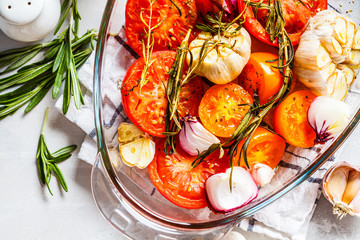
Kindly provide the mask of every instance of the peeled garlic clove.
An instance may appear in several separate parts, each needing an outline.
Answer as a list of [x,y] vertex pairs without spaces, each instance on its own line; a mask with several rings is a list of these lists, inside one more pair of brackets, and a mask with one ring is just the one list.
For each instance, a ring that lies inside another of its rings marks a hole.
[[154,158],[155,154],[155,143],[150,139],[144,139],[143,146],[142,150],[139,157],[139,162],[137,163],[137,167],[141,169],[142,169],[148,166]]
[[153,159],[155,154],[155,144],[151,139],[147,138],[140,138],[136,140],[123,145],[120,145],[119,148],[120,154],[122,159],[125,164],[131,167],[136,166],[140,168],[144,168],[148,166]]
[[352,49],[354,49],[359,50],[360,48],[360,27],[357,27],[356,31],[355,32],[352,45]]
[[[225,84],[233,80],[240,75],[242,70],[250,58],[251,44],[250,36],[244,28],[238,29],[239,25],[235,23],[226,30],[219,38],[218,34],[211,35],[210,33],[202,32],[198,35],[196,39],[190,43],[189,48],[191,52],[187,54],[187,62],[189,65],[192,59],[192,66],[196,66],[202,57],[204,59],[194,71],[197,75],[205,77],[216,84]],[[204,44],[204,51],[206,48],[205,43],[208,44],[207,52],[203,52],[204,56],[199,56]]]
[[258,185],[262,187],[269,183],[275,174],[274,170],[265,164],[257,163],[251,168],[251,171],[250,171],[253,178]]
[[145,133],[136,127],[134,124],[124,122],[122,123],[121,123],[118,129],[118,138],[119,144],[122,144],[130,142],[140,137],[144,137],[145,135]]
[[360,167],[352,165],[343,161],[332,166],[325,174],[322,184],[322,190],[324,195],[333,205],[333,213],[337,215],[341,218],[348,214],[360,216]]

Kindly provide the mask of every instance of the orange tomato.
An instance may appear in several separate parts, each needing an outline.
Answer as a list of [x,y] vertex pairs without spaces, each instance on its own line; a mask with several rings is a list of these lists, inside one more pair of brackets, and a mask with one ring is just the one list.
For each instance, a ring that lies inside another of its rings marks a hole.
[[277,61],[270,63],[265,61],[273,60],[278,58],[278,56],[274,54],[265,52],[256,52],[251,54],[248,62],[245,66],[243,70],[238,79],[239,80],[239,84],[253,96],[254,90],[258,91],[259,99],[260,104],[264,104],[270,100],[273,96],[277,94],[281,87],[283,83],[283,78],[278,69],[271,66],[277,66]]
[[215,135],[221,137],[230,137],[236,128],[250,108],[250,106],[244,106],[241,104],[247,104],[251,105],[253,101],[252,97],[240,86],[234,83],[229,83],[222,85],[215,85],[208,89],[201,101],[199,107],[199,116],[204,127]]
[[[253,134],[247,149],[247,160],[251,169],[256,163],[261,163],[266,165],[274,169],[279,163],[284,155],[286,144],[284,139],[278,135],[268,130],[261,127],[258,127]],[[244,154],[240,152],[245,141],[245,139],[239,143],[237,148],[236,153],[233,158],[234,164],[242,167],[246,167],[243,155]],[[239,163],[240,153],[241,153],[241,158]]]
[[308,122],[307,117],[307,112],[310,104],[316,96],[315,94],[308,90],[304,90],[300,91],[296,91],[285,98],[283,102],[276,108],[274,116],[274,125],[275,131],[281,135],[290,144],[298,147],[307,148],[314,146],[314,141],[316,138],[316,134]]

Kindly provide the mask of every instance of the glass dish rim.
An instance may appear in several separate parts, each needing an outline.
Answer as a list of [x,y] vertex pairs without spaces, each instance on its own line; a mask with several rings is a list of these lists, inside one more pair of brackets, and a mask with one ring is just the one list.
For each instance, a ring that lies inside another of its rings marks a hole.
[[106,41],[110,35],[108,32],[110,20],[114,7],[118,0],[107,0],[101,23],[99,30],[99,34],[95,53],[95,57],[93,90],[93,100],[95,127],[97,139],[98,152],[101,156],[106,173],[112,183],[122,198],[132,208],[142,216],[157,223],[175,228],[188,229],[200,229],[217,227],[237,222],[243,219],[251,216],[261,209],[270,204],[290,191],[307,179],[328,160],[350,135],[360,121],[360,107],[357,111],[345,129],[321,155],[311,164],[307,167],[295,178],[282,187],[276,192],[269,195],[253,206],[249,207],[243,211],[220,219],[210,220],[207,222],[196,223],[178,222],[171,221],[164,217],[145,207],[129,194],[126,189],[122,187],[122,184],[112,166],[107,149],[103,131],[101,88],[101,76],[104,50],[106,45]]

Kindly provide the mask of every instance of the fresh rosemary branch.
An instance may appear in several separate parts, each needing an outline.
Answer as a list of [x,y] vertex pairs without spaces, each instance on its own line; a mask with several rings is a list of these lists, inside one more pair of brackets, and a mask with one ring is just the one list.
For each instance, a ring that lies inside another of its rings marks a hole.
[[51,195],[53,195],[49,185],[51,178],[52,173],[58,180],[63,189],[67,192],[68,188],[65,180],[57,164],[71,157],[71,153],[78,147],[76,145],[72,145],[61,149],[53,153],[49,151],[46,143],[44,133],[48,115],[48,107],[45,112],[42,128],[40,136],[38,143],[38,147],[36,156],[37,162],[37,166],[39,177],[42,183],[46,185]]
[[[199,58],[198,62],[194,65],[192,64],[193,60],[192,54],[188,47],[188,43],[189,39],[192,29],[189,29],[186,36],[182,42],[178,50],[176,55],[175,60],[169,72],[168,83],[166,87],[166,92],[168,103],[167,105],[165,127],[166,125],[166,132],[162,134],[166,135],[165,148],[165,154],[171,154],[176,152],[175,147],[175,135],[181,130],[181,126],[178,111],[177,111],[179,103],[181,88],[191,80],[195,76],[194,72],[200,65],[203,61],[209,51],[209,42],[205,41],[200,50],[199,54]],[[190,55],[190,60],[189,69],[184,76],[184,67],[187,53]]]
[[[44,59],[39,61],[22,67],[15,73],[6,77],[0,78],[0,92],[7,90],[11,90],[0,95],[0,119],[2,119],[17,111],[21,107],[29,102],[29,103],[25,110],[26,113],[33,109],[43,98],[51,87],[54,85],[55,88],[60,89],[61,83],[64,79],[69,80],[68,71],[58,62],[62,62],[66,59],[69,60],[68,56],[61,58],[57,57],[58,53],[61,49],[62,43],[60,39],[56,39],[51,42],[42,44],[41,47],[36,45],[25,50],[28,52],[38,51],[39,47],[44,53]],[[72,50],[75,69],[81,66],[88,58],[93,50],[92,42],[97,33],[93,30],[83,35],[81,38],[72,41]],[[18,58],[26,57],[27,55],[23,49],[16,49],[0,53],[1,59],[6,58],[12,60]],[[65,114],[70,101],[70,95],[64,96],[67,101],[65,106],[62,106]],[[59,65],[56,71],[53,71],[54,66]],[[12,90],[15,86],[19,86],[14,90]],[[58,81],[57,85],[53,84]]]
[[[17,70],[17,72],[5,77],[0,78],[0,92],[7,90],[7,92],[0,95],[0,120],[15,112],[21,107],[27,103],[29,103],[25,110],[26,113],[35,107],[43,98],[53,85],[53,98],[56,98],[59,94],[62,82],[65,81],[63,104],[63,114],[67,112],[72,95],[76,106],[78,109],[83,102],[83,98],[76,71],[89,57],[94,48],[93,41],[96,40],[97,34],[95,30],[89,31],[79,38],[78,34],[79,22],[81,18],[77,9],[77,0],[65,0],[62,5],[62,15],[54,32],[57,33],[63,24],[67,16],[71,13],[71,19],[68,27],[55,39],[50,42],[16,49],[8,50],[0,53],[0,68],[4,68],[0,75]],[[42,52],[45,57],[41,60],[30,64],[29,61]]]
[[245,141],[243,145],[237,161],[240,162],[242,154],[246,165],[249,169],[249,165],[247,159],[247,149],[253,134],[262,121],[265,115],[279,102],[288,95],[292,84],[292,72],[291,70],[293,62],[294,52],[293,46],[289,37],[285,29],[285,21],[283,17],[280,0],[275,0],[274,5],[266,4],[262,4],[263,1],[257,2],[246,1],[246,3],[255,8],[255,12],[259,9],[266,9],[270,12],[269,17],[266,23],[266,31],[270,36],[271,39],[277,40],[279,50],[278,53],[278,66],[273,66],[279,70],[283,77],[283,85],[277,94],[268,102],[262,105],[260,105],[256,96],[254,103],[235,130],[232,136],[226,141],[220,144],[213,144],[207,151],[200,153],[196,159],[192,164],[192,168],[196,167],[209,155],[219,149],[225,148],[229,149],[229,156],[230,166],[232,167],[235,161],[233,159],[239,149],[237,148],[240,142],[245,138]]
[[149,0],[150,8],[149,20],[148,24],[144,19],[143,16],[143,10],[140,11],[140,18],[143,23],[146,27],[148,29],[144,29],[147,41],[145,46],[145,44],[143,40],[142,39],[142,44],[143,56],[145,63],[144,69],[143,69],[140,80],[139,91],[141,91],[141,89],[148,81],[148,79],[146,79],[147,73],[151,65],[153,64],[154,60],[152,62],[151,57],[153,51],[154,43],[154,41],[153,30],[160,26],[161,24],[165,19],[165,18],[159,22],[152,26],[153,4],[158,0]]

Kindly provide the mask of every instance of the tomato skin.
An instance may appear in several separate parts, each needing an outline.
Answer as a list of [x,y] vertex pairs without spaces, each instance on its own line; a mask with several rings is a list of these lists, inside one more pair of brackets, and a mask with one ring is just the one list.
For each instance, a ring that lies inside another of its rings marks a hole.
[[273,96],[277,94],[281,87],[283,83],[283,78],[278,69],[271,67],[273,66],[277,66],[277,61],[269,63],[268,60],[273,60],[278,58],[278,56],[274,54],[265,52],[256,52],[251,54],[248,62],[245,66],[238,79],[241,86],[253,97],[254,90],[258,90],[259,101],[261,105],[269,101]]
[[[284,139],[278,135],[262,127],[258,127],[253,134],[247,149],[247,160],[251,169],[256,163],[264,164],[274,169],[278,165],[284,155],[286,144]],[[242,153],[241,155],[240,164],[238,164],[239,159],[242,147],[245,141],[245,138],[238,144],[237,151],[233,158],[234,164],[242,167],[247,168]]]
[[316,134],[308,122],[307,117],[307,112],[310,104],[316,96],[309,90],[303,90],[294,92],[285,98],[279,105],[276,109],[274,115],[274,125],[275,131],[283,137],[291,145],[304,148],[308,148],[314,146],[316,137]]
[[[290,39],[294,46],[298,44],[300,40],[301,35],[305,30],[306,24],[309,18],[315,15],[319,11],[327,9],[327,0],[302,0],[305,6],[297,0],[281,0],[283,14],[285,21],[285,28],[289,34]],[[244,25],[247,30],[255,37],[261,41],[265,43],[273,46],[277,46],[277,41],[271,42],[269,35],[266,32],[264,26],[267,18],[268,10],[259,10],[258,15],[260,22],[255,16],[253,10],[250,6],[246,13],[246,19]],[[245,9],[246,5],[243,1],[238,1],[239,5],[239,12],[241,12]],[[259,2],[259,0],[252,0],[252,2]]]
[[191,156],[184,152],[178,143],[176,149],[177,153],[171,155],[165,156],[164,149],[164,141],[158,141],[156,144],[156,153],[154,159],[148,167],[149,174],[152,181],[157,190],[166,198],[177,206],[190,209],[194,209],[206,207],[207,205],[205,190],[205,182],[207,178],[214,174],[225,171],[230,165],[225,153],[221,159],[219,159],[219,150],[205,158],[206,162],[202,163],[195,168],[191,170],[190,169],[192,163],[196,158],[196,156]]
[[226,138],[231,136],[236,128],[250,108],[250,106],[238,106],[242,104],[252,104],[253,100],[249,93],[245,91],[242,87],[234,83],[230,83],[222,85],[215,85],[208,89],[201,101],[199,108],[199,116],[201,121],[205,128],[217,136]]
[[[154,51],[165,50],[177,50],[177,48],[185,37],[190,27],[194,27],[196,22],[197,16],[196,6],[194,1],[173,0],[173,4],[170,0],[156,0],[152,7],[152,19],[151,28],[160,23],[162,23],[153,30],[154,44]],[[128,44],[142,57],[142,40],[145,44],[147,43],[146,32],[148,28],[142,21],[140,15],[141,11],[144,10],[142,15],[145,22],[148,23],[150,14],[150,4],[149,0],[128,0],[126,5],[125,18],[125,30]],[[174,4],[180,9],[181,13],[181,17],[179,11]]]
[[[148,71],[147,78],[149,81],[144,85],[140,92],[138,86],[145,63],[144,58],[140,58],[130,66],[125,76],[121,86],[122,100],[125,112],[131,121],[141,130],[157,137],[166,137],[161,133],[165,132],[165,117],[167,104],[168,102],[166,96],[165,87],[168,81],[168,72],[175,60],[176,52],[172,51],[161,51],[157,52],[154,52],[151,57],[154,61]],[[178,111],[181,117],[187,115],[198,116],[198,107],[203,93],[202,82],[200,78],[194,78],[186,85],[182,89],[180,96]]]

